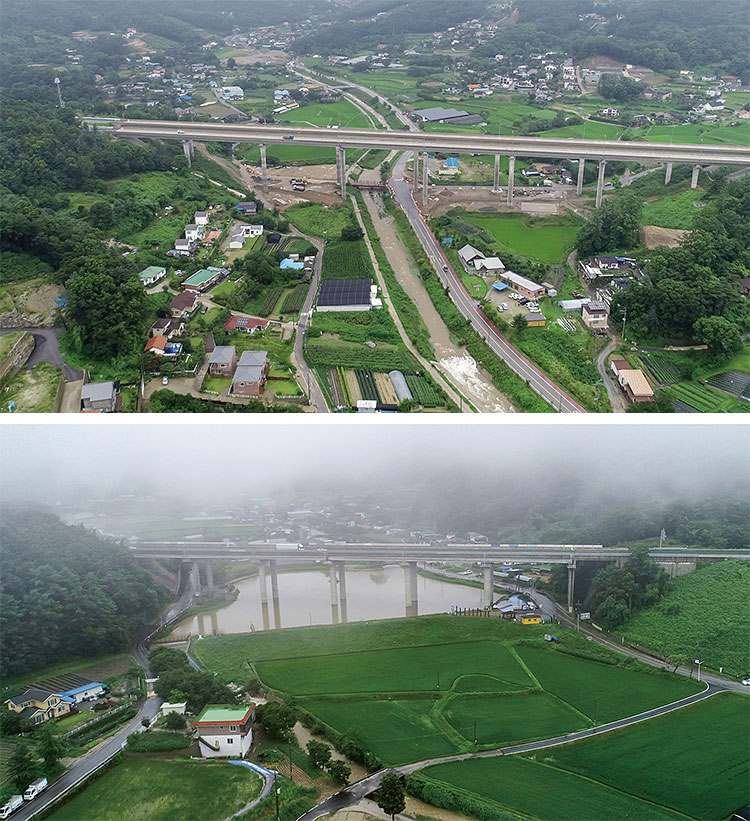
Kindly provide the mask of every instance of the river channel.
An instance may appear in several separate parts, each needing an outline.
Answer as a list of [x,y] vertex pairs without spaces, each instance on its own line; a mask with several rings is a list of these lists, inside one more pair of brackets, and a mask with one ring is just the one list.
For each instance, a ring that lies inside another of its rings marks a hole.
[[324,570],[288,572],[278,574],[279,606],[276,614],[269,596],[269,607],[263,608],[261,601],[259,579],[255,575],[235,582],[240,594],[233,603],[217,610],[200,614],[179,624],[169,639],[183,639],[191,635],[204,635],[249,632],[277,627],[292,627],[393,618],[409,615],[450,612],[453,607],[479,607],[480,589],[417,576],[417,607],[406,608],[405,571],[399,566],[346,570],[346,607],[332,607],[329,578]]

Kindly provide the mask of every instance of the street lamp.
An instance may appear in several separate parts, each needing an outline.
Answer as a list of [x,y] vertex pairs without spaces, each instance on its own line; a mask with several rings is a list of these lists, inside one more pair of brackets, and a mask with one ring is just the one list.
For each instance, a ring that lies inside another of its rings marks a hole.
[[693,659],[693,663],[697,664],[698,666],[698,670],[697,681],[700,682],[701,680],[701,666],[703,662],[697,659]]

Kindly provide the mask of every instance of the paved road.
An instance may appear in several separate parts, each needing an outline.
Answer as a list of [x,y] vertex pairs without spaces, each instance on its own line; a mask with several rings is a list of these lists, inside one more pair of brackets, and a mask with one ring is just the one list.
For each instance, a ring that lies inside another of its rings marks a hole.
[[74,369],[65,363],[60,351],[57,337],[65,329],[58,327],[54,328],[46,327],[41,328],[35,327],[20,326],[0,329],[0,335],[18,331],[26,331],[31,334],[35,342],[35,347],[25,367],[32,368],[41,362],[45,362],[62,369],[63,375],[66,382],[77,381],[83,379],[83,372]]
[[297,324],[293,356],[299,373],[303,378],[306,391],[310,402],[317,413],[326,413],[330,412],[326,399],[314,373],[308,366],[304,357],[304,338],[306,330],[310,326],[312,305],[316,295],[321,275],[324,244],[318,239],[305,235],[294,229],[294,233],[304,237],[316,247],[318,253],[316,254],[312,279]]
[[535,391],[556,410],[567,413],[586,413],[585,409],[576,402],[502,337],[492,325],[485,319],[474,298],[469,295],[460,278],[453,269],[438,242],[427,226],[412,196],[412,186],[404,180],[406,163],[412,154],[405,152],[395,163],[393,175],[389,182],[394,197],[407,216],[436,272],[442,283],[448,287],[454,303],[495,354],[508,364]]
[[601,376],[611,404],[613,412],[618,413],[622,413],[626,412],[628,406],[623,395],[615,386],[606,368],[606,359],[609,354],[619,346],[619,342],[615,339],[611,339],[606,346],[600,353],[597,358],[597,368]]

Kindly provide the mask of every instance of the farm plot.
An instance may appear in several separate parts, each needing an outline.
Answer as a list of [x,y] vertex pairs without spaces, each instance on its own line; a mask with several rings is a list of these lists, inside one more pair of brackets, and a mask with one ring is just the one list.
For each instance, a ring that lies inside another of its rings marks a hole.
[[388,374],[379,372],[375,372],[373,376],[377,390],[380,396],[382,403],[386,405],[398,405],[399,401]]
[[[746,806],[750,798],[747,774],[750,761],[747,739],[750,732],[750,713],[747,695],[723,692],[708,700],[600,738],[593,738],[544,752],[543,760],[553,767],[603,783],[625,793],[637,794],[646,799],[699,819],[728,818],[737,807]],[[685,739],[694,739],[699,743],[685,743]]]
[[498,678],[498,689],[515,689],[533,686],[533,682],[506,646],[492,641],[464,642],[466,643],[367,651],[329,656],[262,662],[255,665],[257,673],[265,686],[300,695],[345,694],[358,693],[439,692],[437,674],[439,669],[440,688],[449,688],[458,677],[473,673],[485,673]]
[[331,397],[333,401],[334,407],[343,407],[348,405],[346,394],[340,379],[339,370],[334,368],[329,368],[326,372],[326,377],[331,393]]
[[269,289],[260,297],[250,303],[246,307],[246,312],[255,314],[262,317],[266,317],[272,314],[278,302],[285,290],[283,286],[278,286]]
[[706,380],[706,384],[724,392],[732,395],[746,402],[750,402],[750,375],[733,371],[716,374]]
[[563,702],[548,693],[531,692],[515,694],[488,694],[477,696],[463,696],[452,699],[444,717],[468,741],[475,741],[481,745],[506,745],[530,739],[532,733],[536,738],[548,738],[586,728],[591,724],[582,715]]
[[670,387],[670,393],[674,398],[697,411],[702,413],[721,412],[724,399],[720,394],[699,384],[683,382]]
[[406,382],[415,400],[424,407],[436,407],[444,404],[444,401],[440,395],[427,380],[424,376],[410,375],[405,375]]
[[702,689],[702,685],[692,680],[665,674],[657,675],[606,664],[556,652],[549,652],[542,648],[518,646],[517,652],[546,691],[565,701],[574,708],[595,721],[601,723],[636,714],[660,705],[685,697]]
[[671,385],[679,381],[681,377],[680,371],[675,364],[665,357],[655,354],[643,354],[633,357],[636,361],[647,373],[658,387]]
[[[425,758],[452,754],[458,749],[436,726],[429,715],[436,702],[429,699],[395,699],[386,700],[376,699],[339,701],[332,699],[306,699],[300,702],[300,706],[331,727],[340,732],[367,740],[368,748],[384,761],[390,764],[403,763],[421,760]],[[377,721],[373,721],[373,716],[377,716]]]
[[281,308],[281,313],[287,314],[292,313],[297,313],[302,309],[309,287],[309,283],[303,283],[295,287],[291,292],[287,294],[283,301]]
[[348,399],[348,404],[351,406],[355,406],[360,399],[364,398],[361,393],[358,379],[354,370],[343,370],[342,373],[343,377],[343,381]]
[[370,277],[374,278],[374,273],[366,245],[363,239],[354,241],[340,241],[332,242],[325,248],[322,265],[322,277],[326,279]]

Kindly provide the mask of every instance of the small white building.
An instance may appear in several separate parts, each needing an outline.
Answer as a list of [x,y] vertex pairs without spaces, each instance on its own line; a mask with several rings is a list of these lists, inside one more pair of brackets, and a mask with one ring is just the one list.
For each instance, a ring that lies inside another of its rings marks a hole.
[[498,274],[506,269],[501,260],[497,257],[487,257],[485,258],[479,258],[474,260],[474,265],[477,272],[482,275],[489,274]]
[[219,705],[207,705],[191,726],[195,729],[202,757],[244,757],[251,747],[252,741],[252,726],[255,715],[255,704],[247,706]]
[[209,216],[208,212],[196,211],[194,215],[194,224],[201,226],[207,226],[209,222]]
[[164,702],[161,706],[160,710],[163,715],[167,715],[171,713],[176,713],[182,715],[184,715],[186,711],[186,702],[178,703],[174,703]]

